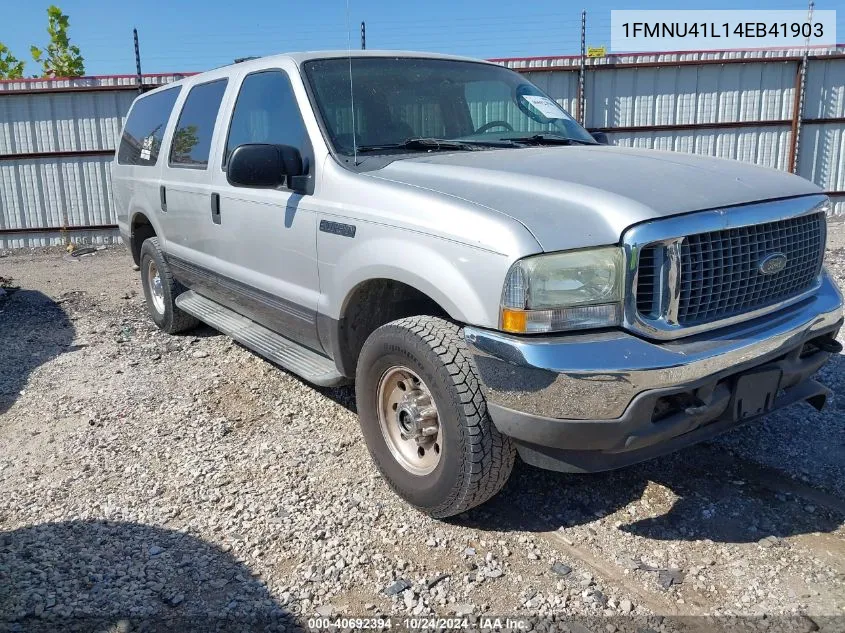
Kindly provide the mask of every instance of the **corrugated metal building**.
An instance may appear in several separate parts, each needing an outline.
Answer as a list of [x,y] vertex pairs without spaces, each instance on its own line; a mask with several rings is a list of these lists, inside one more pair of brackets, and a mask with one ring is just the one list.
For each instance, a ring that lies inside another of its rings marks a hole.
[[[587,60],[583,95],[579,94],[578,56],[495,60],[525,74],[571,112],[578,114],[583,101],[586,127],[607,131],[613,144],[684,151],[736,159],[785,170],[796,167],[799,174],[819,184],[834,197],[838,214],[845,212],[845,48],[811,49],[809,53],[803,114],[799,117],[796,105],[802,50],[765,50],[617,55]],[[138,90],[134,76],[0,82],[0,248],[53,244],[65,239],[99,242],[116,238],[108,164],[115,149],[126,113]],[[164,84],[185,75],[146,75],[144,86]],[[800,144],[796,153],[793,132],[800,126]]]
[[[113,209],[109,165],[118,142],[125,117],[138,91],[136,75],[45,80],[35,79],[0,81],[0,249],[55,244],[67,239],[96,243],[110,242],[117,238],[115,213]],[[144,75],[144,86],[149,87],[171,82],[185,75]]]

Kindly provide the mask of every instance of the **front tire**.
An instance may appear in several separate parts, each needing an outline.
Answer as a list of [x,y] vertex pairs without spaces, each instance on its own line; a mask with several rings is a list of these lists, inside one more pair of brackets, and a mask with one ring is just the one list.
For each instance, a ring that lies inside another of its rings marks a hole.
[[181,310],[175,305],[175,298],[186,290],[173,276],[171,271],[165,260],[159,244],[158,238],[152,237],[143,242],[140,253],[140,265],[142,282],[148,311],[152,319],[160,329],[169,334],[174,334],[196,327],[199,322],[196,318]]
[[359,357],[356,375],[356,394],[360,425],[371,456],[387,482],[400,497],[432,517],[441,518],[455,515],[486,501],[500,491],[509,477],[515,458],[515,450],[511,439],[499,433],[490,419],[475,368],[464,342],[459,325],[435,317],[419,316],[394,321],[379,328],[368,338]]

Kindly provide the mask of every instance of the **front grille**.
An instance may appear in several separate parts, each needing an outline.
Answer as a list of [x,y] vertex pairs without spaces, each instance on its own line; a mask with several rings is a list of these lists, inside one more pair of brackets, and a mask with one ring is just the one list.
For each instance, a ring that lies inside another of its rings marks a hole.
[[[748,312],[797,295],[811,287],[820,272],[825,238],[825,213],[815,213],[788,219],[737,228],[688,235],[679,242],[680,284],[676,323],[683,327],[711,322]],[[660,285],[654,282],[660,275],[654,263],[663,246],[653,245],[642,249],[637,286],[637,310],[646,318],[656,318],[656,293]],[[783,270],[773,274],[762,274],[759,268],[761,260],[774,253],[786,255],[786,264]]]
[[637,309],[641,314],[648,315],[653,314],[657,308],[656,303],[656,256],[657,248],[652,246],[641,250],[639,260],[637,278]]

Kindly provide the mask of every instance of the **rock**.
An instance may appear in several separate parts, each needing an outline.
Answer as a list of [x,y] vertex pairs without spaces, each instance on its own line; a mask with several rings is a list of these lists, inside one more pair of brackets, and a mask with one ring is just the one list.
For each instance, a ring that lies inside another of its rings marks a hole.
[[475,609],[474,605],[466,603],[459,603],[454,606],[455,615],[458,617],[463,617],[471,615]]
[[757,544],[764,548],[769,548],[779,543],[780,539],[774,535],[770,535],[759,540]]
[[384,589],[383,593],[388,596],[395,596],[400,594],[411,587],[411,585],[408,581],[403,578],[400,578]]
[[408,589],[403,592],[403,600],[404,604],[407,609],[411,609],[416,606],[417,602],[416,597],[414,593],[411,589]]
[[330,604],[325,604],[316,608],[315,611],[316,615],[320,617],[327,618],[331,617],[335,612],[335,607]]
[[503,571],[502,570],[498,568],[494,568],[486,571],[485,574],[488,578],[498,578],[502,576],[503,575]]
[[551,571],[556,574],[561,576],[565,576],[571,574],[572,568],[565,564],[560,562],[555,562],[551,567]]
[[162,548],[156,545],[154,545],[149,548],[148,552],[151,557],[157,556],[163,552]]
[[624,614],[630,614],[633,609],[633,605],[632,601],[627,599],[622,599],[619,604],[619,611]]
[[475,556],[476,552],[475,548],[471,547],[467,547],[464,552],[465,556]]
[[206,358],[210,355],[207,351],[201,350],[197,350],[192,353],[192,357],[198,359]]
[[671,569],[661,570],[658,572],[657,583],[664,589],[668,589],[673,585],[680,585],[683,581],[683,573],[680,569],[670,568]]
[[430,589],[436,586],[444,580],[450,577],[450,574],[446,573],[441,573],[443,574],[439,574],[431,579],[426,583],[426,588]]

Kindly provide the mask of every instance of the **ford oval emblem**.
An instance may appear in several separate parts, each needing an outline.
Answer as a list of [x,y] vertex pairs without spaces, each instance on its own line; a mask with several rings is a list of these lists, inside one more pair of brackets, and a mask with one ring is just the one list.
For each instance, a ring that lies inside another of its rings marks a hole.
[[785,267],[787,262],[787,258],[785,254],[779,252],[775,253],[772,253],[761,259],[758,265],[759,272],[764,275],[771,275],[782,271]]

